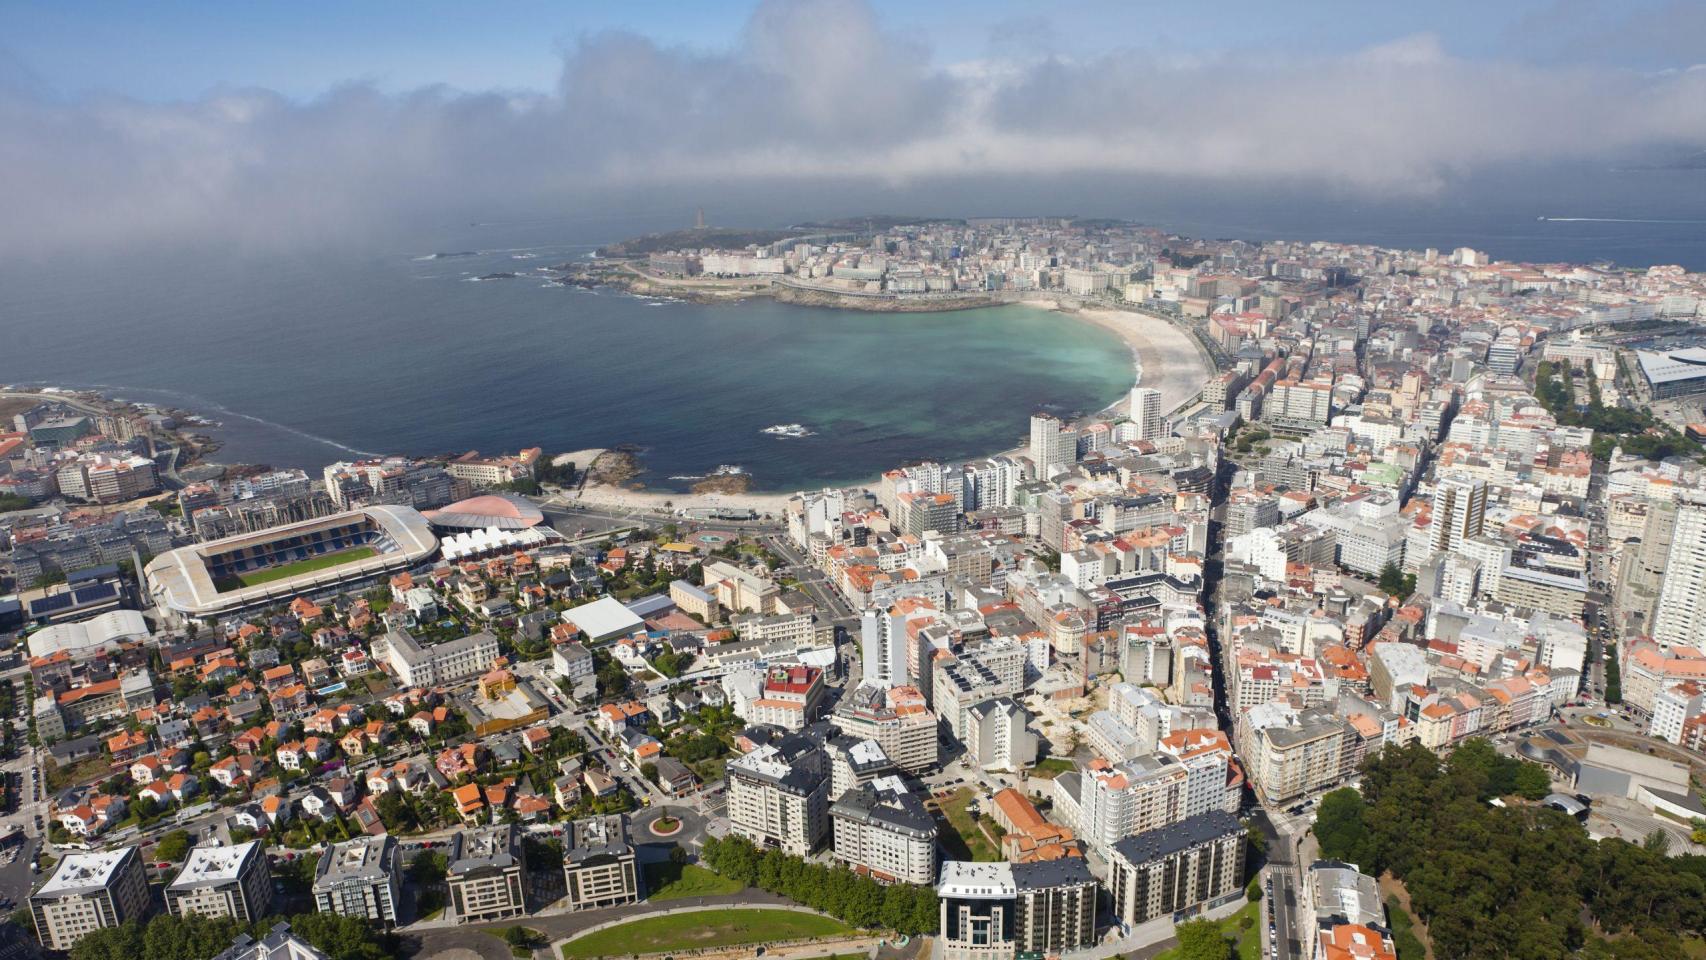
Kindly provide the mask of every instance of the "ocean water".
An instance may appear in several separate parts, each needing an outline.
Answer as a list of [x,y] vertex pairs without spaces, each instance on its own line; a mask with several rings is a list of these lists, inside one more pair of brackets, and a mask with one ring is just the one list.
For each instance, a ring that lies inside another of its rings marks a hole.
[[[0,316],[7,317],[0,380],[101,388],[115,397],[181,406],[222,421],[220,460],[310,468],[363,454],[428,455],[477,449],[494,453],[537,445],[552,453],[598,446],[633,445],[640,450],[647,488],[683,489],[722,464],[739,465],[765,490],[862,480],[908,460],[983,456],[1021,443],[1033,408],[1070,413],[1097,410],[1121,396],[1134,377],[1130,353],[1114,334],[1056,313],[1020,306],[920,314],[871,313],[800,307],[763,299],[707,306],[545,284],[535,268],[586,254],[585,246],[486,247],[476,255],[432,258],[431,250],[352,260],[305,257],[139,269],[56,277],[52,270],[0,286]],[[796,422],[814,435],[786,439],[762,433],[769,426]],[[492,272],[515,272],[515,279],[475,280]]]
[[[1016,446],[1032,410],[1093,411],[1117,398],[1131,381],[1130,357],[1113,335],[1062,316],[1021,307],[938,314],[864,314],[756,301],[716,306],[646,301],[617,293],[543,286],[535,268],[585,256],[596,244],[690,223],[694,202],[613,197],[605,210],[533,211],[408,228],[405,239],[338,242],[313,251],[49,252],[30,262],[0,261],[0,381],[100,388],[122,397],[185,407],[222,420],[220,460],[312,468],[359,454],[505,451],[536,444],[552,452],[629,443],[641,449],[648,487],[680,489],[721,464],[740,464],[764,490],[861,480],[910,459],[965,459]],[[1478,177],[1426,197],[1375,201],[1353,193],[1093,177],[1021,183],[927,183],[872,192],[770,184],[760,191],[726,190],[707,211],[714,224],[766,226],[886,210],[924,216],[1064,214],[1120,217],[1197,236],[1334,240],[1411,248],[1473,246],[1501,259],[1706,267],[1706,170],[1619,170],[1583,166]],[[816,435],[797,439],[766,436],[763,427],[798,422]],[[497,270],[522,274],[520,279],[472,281]]]

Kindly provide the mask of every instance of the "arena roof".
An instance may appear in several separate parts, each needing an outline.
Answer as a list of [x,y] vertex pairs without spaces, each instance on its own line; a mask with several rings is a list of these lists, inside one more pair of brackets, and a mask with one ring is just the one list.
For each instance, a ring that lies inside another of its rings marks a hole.
[[[411,567],[431,557],[438,549],[438,541],[425,518],[410,506],[374,505],[325,517],[293,523],[168,551],[151,561],[145,569],[149,592],[159,606],[174,613],[197,618],[216,617],[284,602],[304,594],[335,589],[346,584]],[[258,584],[220,591],[207,567],[207,559],[240,547],[262,544],[348,522],[362,516],[382,529],[399,549]]]
[[75,656],[85,651],[122,641],[147,637],[150,632],[142,613],[132,610],[113,610],[86,621],[48,626],[30,635],[28,645],[31,657],[47,657],[63,651]]
[[1706,378],[1706,348],[1688,348],[1662,352],[1639,350],[1635,351],[1642,374],[1651,385]]
[[513,530],[533,527],[543,522],[545,516],[536,505],[522,497],[510,494],[494,493],[472,497],[449,505],[441,509],[425,511],[424,516],[436,526],[464,529],[492,529]]

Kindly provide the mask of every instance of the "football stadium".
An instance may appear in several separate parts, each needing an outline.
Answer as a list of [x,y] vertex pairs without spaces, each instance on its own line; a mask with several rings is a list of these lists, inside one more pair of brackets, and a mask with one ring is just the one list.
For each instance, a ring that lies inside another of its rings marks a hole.
[[179,616],[201,619],[236,614],[284,602],[298,596],[327,592],[404,570],[432,557],[439,545],[426,518],[410,507],[378,505],[172,550],[152,560],[145,568],[150,593],[163,611]]

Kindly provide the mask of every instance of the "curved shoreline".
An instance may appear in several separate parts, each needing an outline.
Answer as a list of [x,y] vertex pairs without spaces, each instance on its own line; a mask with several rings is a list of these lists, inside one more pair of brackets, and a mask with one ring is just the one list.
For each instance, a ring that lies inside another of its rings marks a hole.
[[[1132,386],[1152,386],[1162,391],[1162,408],[1169,413],[1199,394],[1215,367],[1195,337],[1171,319],[1133,311],[1096,307],[1086,308],[1043,299],[984,302],[977,306],[1033,306],[1100,327],[1117,335],[1130,351],[1137,374]],[[651,491],[590,484],[569,501],[613,509],[667,513],[684,510],[750,510],[760,514],[780,515],[787,502],[800,492],[821,487],[809,486],[780,491],[753,491],[737,494],[694,494],[689,492]],[[1129,387],[1123,395],[1093,416],[1119,416],[1129,411]],[[988,456],[1023,453],[1024,446],[991,452]],[[849,485],[875,487],[880,477],[872,477]]]
[[[1088,307],[1051,298],[979,298],[956,298],[960,306],[950,307],[935,301],[916,301],[917,307],[894,310],[871,309],[882,300],[859,298],[859,303],[815,303],[809,305],[876,313],[1030,305],[1101,327],[1119,337],[1129,350],[1135,373],[1133,385],[1155,386],[1163,391],[1163,409],[1169,411],[1200,391],[1214,365],[1194,336],[1167,317],[1105,307]],[[694,493],[690,491],[636,490],[602,484],[590,484],[576,493],[563,495],[562,501],[606,508],[661,513],[691,509],[745,511],[780,514],[786,503],[801,491],[824,488],[822,483],[772,490],[756,490],[737,493]],[[1129,388],[1091,418],[1122,416],[1129,409]],[[558,459],[573,459],[583,468],[591,464],[579,462],[602,453],[605,447],[552,455]],[[223,407],[218,412],[306,436],[288,425],[272,424]],[[1025,452],[1021,446],[960,458],[964,460]],[[876,486],[880,475],[828,486]],[[706,302],[731,306],[750,295],[707,298]],[[42,399],[53,399],[52,387],[40,387]],[[347,451],[352,448],[315,437],[320,441]]]

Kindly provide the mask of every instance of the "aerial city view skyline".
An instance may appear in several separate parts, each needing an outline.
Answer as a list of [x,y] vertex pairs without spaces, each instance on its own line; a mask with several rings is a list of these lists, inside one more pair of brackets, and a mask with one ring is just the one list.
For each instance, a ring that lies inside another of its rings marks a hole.
[[12,4],[0,9],[0,765],[0,954],[78,960],[593,960],[1042,960],[1652,960],[1706,955],[1706,63],[1706,7],[1676,0],[1185,5],[834,1],[480,6],[438,0],[407,5]]

